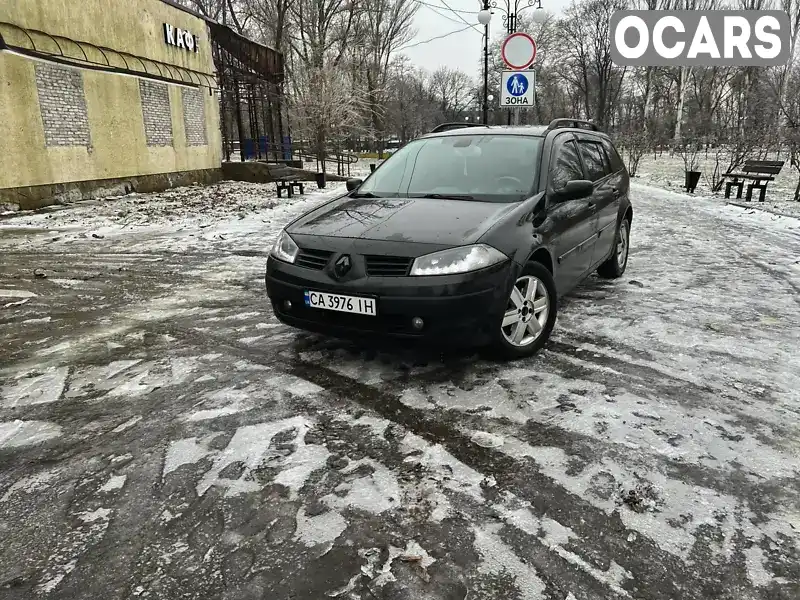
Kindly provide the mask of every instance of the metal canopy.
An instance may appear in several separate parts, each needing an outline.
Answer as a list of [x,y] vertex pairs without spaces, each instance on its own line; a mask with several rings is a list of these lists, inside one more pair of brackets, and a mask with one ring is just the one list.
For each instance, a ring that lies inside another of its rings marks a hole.
[[282,53],[271,48],[255,42],[237,33],[230,28],[210,20],[207,20],[218,70],[230,71],[227,76],[235,76],[238,80],[279,84],[284,82],[284,58]]
[[9,50],[16,53],[52,62],[88,69],[112,73],[132,75],[166,82],[192,86],[203,86],[216,89],[216,81],[214,75],[201,72],[134,55],[126,52],[33,29],[28,29],[6,22],[0,22],[0,50]]

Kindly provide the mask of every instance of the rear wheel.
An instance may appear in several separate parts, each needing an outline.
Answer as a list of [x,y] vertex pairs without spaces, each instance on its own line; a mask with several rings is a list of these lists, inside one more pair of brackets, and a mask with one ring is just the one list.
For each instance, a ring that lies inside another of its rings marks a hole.
[[495,348],[506,358],[520,358],[533,355],[546,343],[551,333],[556,319],[557,309],[557,300],[555,284],[550,272],[540,263],[529,263],[521,272],[511,290],[505,312],[495,334]]
[[597,268],[597,272],[599,276],[606,278],[618,278],[622,276],[626,269],[629,251],[630,229],[630,222],[626,217],[621,222],[617,230],[615,240],[614,250],[611,256]]

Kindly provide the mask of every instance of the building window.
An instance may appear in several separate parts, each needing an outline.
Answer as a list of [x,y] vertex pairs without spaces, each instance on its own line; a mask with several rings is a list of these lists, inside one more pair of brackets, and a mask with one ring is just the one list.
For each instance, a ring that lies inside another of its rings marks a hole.
[[184,121],[187,145],[192,146],[207,145],[206,129],[205,106],[203,95],[201,89],[188,89],[184,88],[182,91],[182,98]]
[[173,134],[169,90],[167,84],[139,79],[139,86],[143,119],[147,145],[160,147],[173,145]]
[[84,91],[82,71],[43,63],[36,63],[35,70],[41,116],[43,121],[46,147],[91,147],[91,137]]

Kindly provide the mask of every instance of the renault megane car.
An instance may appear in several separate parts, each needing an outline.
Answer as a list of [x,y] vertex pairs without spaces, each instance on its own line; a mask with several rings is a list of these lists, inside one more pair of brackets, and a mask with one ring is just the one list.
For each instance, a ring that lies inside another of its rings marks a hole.
[[611,140],[590,122],[558,118],[545,127],[443,126],[401,148],[363,180],[348,180],[346,193],[296,218],[283,229],[274,244],[266,265],[266,288],[277,318],[283,323],[314,332],[352,338],[381,336],[450,344],[492,344],[509,359],[533,354],[547,341],[556,320],[559,299],[594,271],[605,278],[619,278],[626,269],[633,210],[628,197],[629,175]]

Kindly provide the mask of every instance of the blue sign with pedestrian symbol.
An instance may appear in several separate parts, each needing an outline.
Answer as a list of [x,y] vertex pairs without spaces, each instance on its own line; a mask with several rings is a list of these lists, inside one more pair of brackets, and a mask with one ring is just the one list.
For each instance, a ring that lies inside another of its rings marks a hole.
[[526,76],[520,73],[516,73],[506,81],[507,92],[512,96],[517,97],[524,95],[528,88],[528,81]]

